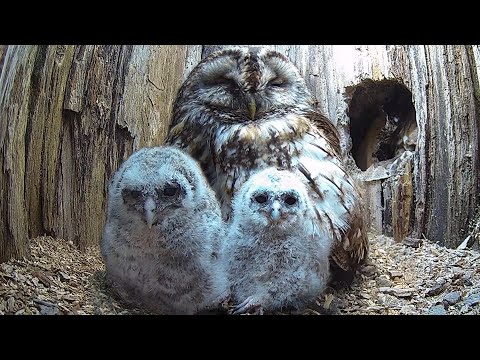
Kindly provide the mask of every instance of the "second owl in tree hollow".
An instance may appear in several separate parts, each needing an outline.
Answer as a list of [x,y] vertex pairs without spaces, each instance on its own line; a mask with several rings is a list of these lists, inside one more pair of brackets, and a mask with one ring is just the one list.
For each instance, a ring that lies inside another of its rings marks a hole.
[[199,161],[220,202],[223,216],[227,221],[231,213],[231,201],[233,196],[254,171],[272,166],[293,171],[307,185],[319,222],[328,224],[328,232],[333,239],[332,259],[345,271],[353,270],[367,257],[368,243],[358,193],[353,181],[346,171],[340,155],[339,135],[333,124],[319,112],[312,96],[298,70],[282,53],[266,48],[255,47],[226,49],[212,54],[200,62],[192,71],[179,90],[174,106],[172,120],[166,142],[184,149]]

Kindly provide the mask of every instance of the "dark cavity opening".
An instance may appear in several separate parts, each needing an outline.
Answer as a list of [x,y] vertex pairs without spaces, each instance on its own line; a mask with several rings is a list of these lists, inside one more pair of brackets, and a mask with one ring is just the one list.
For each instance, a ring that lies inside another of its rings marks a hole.
[[400,155],[407,150],[414,151],[417,143],[417,131],[416,114],[412,99],[412,94],[408,88],[396,79],[387,79],[376,81],[367,78],[356,85],[347,87],[345,93],[348,106],[348,115],[350,119],[350,134],[352,141],[352,155],[358,167],[364,171],[377,162],[392,159]]

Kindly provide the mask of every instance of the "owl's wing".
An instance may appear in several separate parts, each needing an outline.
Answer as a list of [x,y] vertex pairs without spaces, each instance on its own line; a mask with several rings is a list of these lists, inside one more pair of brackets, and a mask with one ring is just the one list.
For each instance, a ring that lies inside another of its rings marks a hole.
[[210,184],[214,183],[216,176],[216,170],[215,166],[216,160],[216,153],[213,147],[212,134],[214,134],[216,130],[215,124],[207,126],[203,126],[197,121],[188,116],[184,116],[181,121],[177,121],[170,129],[165,141],[165,145],[172,145],[184,150],[199,162],[206,177]]
[[192,69],[190,73],[180,87],[177,92],[173,106],[171,120],[168,132],[169,134],[174,127],[185,120],[189,114],[187,112],[191,113],[195,112],[195,96],[198,89],[198,83],[196,80],[196,74],[202,71],[202,67],[201,64],[208,62],[222,54],[212,54],[204,58]]
[[320,136],[326,139],[328,144],[327,147],[334,151],[337,157],[341,154],[340,139],[339,133],[336,128],[330,120],[319,111],[310,111],[306,116],[314,125]]
[[179,89],[174,102],[173,106],[171,119],[168,131],[166,136],[168,137],[174,127],[178,124],[186,119],[186,117],[182,105],[185,101],[184,98],[189,92],[191,86],[186,80]]
[[299,172],[310,190],[310,195],[314,202],[316,214],[322,226],[326,226],[333,240],[332,249],[332,258],[345,271],[352,270],[365,259],[368,252],[368,242],[364,225],[363,213],[361,209],[361,201],[359,193],[353,180],[347,173],[338,157],[338,151],[325,135],[327,131],[313,128],[300,139],[293,144],[298,152],[299,156],[291,165]]
[[340,240],[342,241],[337,241],[332,248],[331,255],[336,264],[345,271],[353,270],[366,259],[368,253],[369,247],[363,216],[361,214],[360,210],[356,210],[353,217],[351,215],[350,223],[350,227]]

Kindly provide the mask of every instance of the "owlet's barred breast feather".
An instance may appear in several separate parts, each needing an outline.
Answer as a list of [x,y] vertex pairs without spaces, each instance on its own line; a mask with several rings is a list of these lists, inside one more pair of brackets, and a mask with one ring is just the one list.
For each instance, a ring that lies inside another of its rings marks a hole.
[[332,123],[316,109],[314,99],[297,69],[283,54],[266,48],[234,48],[213,53],[198,64],[192,71],[179,90],[174,106],[172,120],[166,143],[184,149],[199,161],[220,202],[224,219],[230,219],[232,197],[255,170],[271,167],[292,170],[307,185],[320,224],[328,224],[328,234],[333,240],[332,258],[339,267],[346,271],[352,270],[365,259],[368,251],[368,243],[361,208],[359,195],[352,179],[346,171],[340,157],[339,135]]

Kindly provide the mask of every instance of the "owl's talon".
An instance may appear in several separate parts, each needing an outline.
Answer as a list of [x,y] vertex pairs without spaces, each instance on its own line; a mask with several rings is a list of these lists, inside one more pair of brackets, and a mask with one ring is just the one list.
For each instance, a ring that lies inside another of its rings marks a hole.
[[219,306],[225,308],[227,307],[231,297],[230,291],[226,291],[220,295],[214,300],[214,304]]
[[259,301],[253,298],[253,297],[249,297],[241,303],[235,306],[232,313],[233,315],[237,315],[246,313],[253,309],[255,309],[255,310],[254,314],[263,315],[263,310]]

